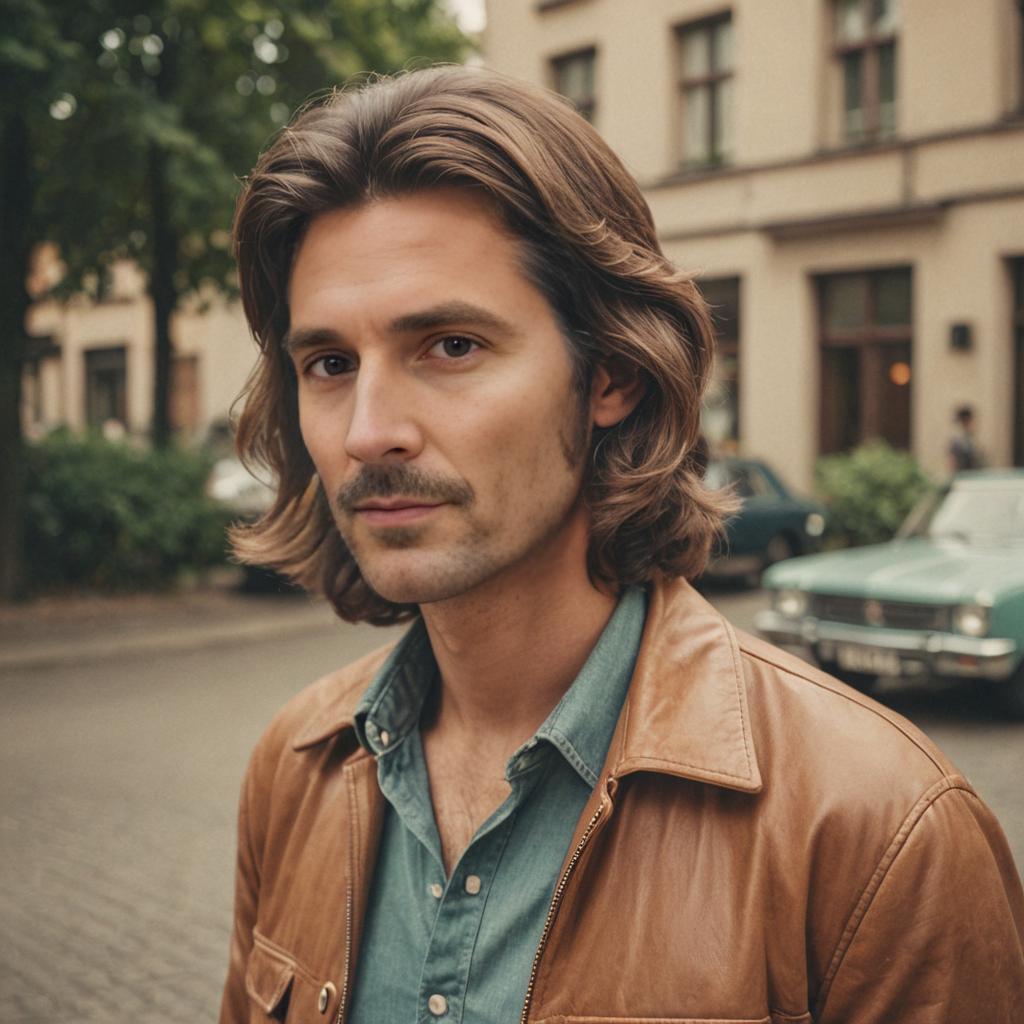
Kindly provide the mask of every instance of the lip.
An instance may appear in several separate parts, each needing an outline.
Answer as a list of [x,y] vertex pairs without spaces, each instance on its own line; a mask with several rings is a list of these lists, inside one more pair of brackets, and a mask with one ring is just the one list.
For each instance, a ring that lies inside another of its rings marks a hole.
[[443,507],[443,503],[432,504],[399,499],[399,500],[369,502],[356,508],[355,513],[368,524],[380,526],[390,526],[405,525],[426,517],[439,508]]

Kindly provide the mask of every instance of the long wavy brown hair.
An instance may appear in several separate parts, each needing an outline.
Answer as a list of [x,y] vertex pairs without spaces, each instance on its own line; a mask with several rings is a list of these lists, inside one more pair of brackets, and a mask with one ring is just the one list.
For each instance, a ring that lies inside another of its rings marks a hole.
[[673,267],[660,249],[651,215],[635,181],[592,127],[557,96],[491,71],[445,65],[343,89],[306,108],[263,152],[239,199],[233,231],[244,309],[261,354],[244,392],[236,439],[240,454],[250,468],[270,469],[279,484],[275,503],[257,523],[236,527],[231,538],[238,559],[275,569],[329,599],[342,619],[387,624],[411,617],[418,609],[385,601],[369,587],[335,526],[331,510],[299,431],[296,376],[281,343],[289,327],[287,291],[292,260],[307,224],[324,211],[437,187],[464,187],[488,198],[521,246],[524,272],[546,297],[559,320],[573,359],[576,390],[586,396],[593,366],[608,363],[640,373],[646,388],[638,407],[617,426],[593,432],[582,491],[591,519],[588,566],[594,584],[611,588],[650,581],[659,575],[694,577],[702,571],[732,501],[702,484],[708,450],[700,432],[700,405],[713,365],[713,333],[707,308],[691,278]]

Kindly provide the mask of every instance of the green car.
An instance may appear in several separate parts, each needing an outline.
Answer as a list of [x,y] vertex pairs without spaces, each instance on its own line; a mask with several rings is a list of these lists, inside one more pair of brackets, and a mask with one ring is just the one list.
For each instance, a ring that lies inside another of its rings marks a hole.
[[997,683],[1010,709],[1024,716],[1024,470],[980,470],[960,473],[924,507],[915,512],[892,542],[788,560],[769,568],[762,583],[771,591],[772,607],[757,616],[756,630],[775,643],[809,646],[822,668],[867,691],[880,677],[918,677],[924,681],[955,678]]

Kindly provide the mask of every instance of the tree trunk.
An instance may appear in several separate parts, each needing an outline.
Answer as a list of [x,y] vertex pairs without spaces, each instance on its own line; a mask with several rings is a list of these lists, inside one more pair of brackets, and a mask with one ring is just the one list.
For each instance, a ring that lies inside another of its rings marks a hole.
[[21,375],[27,343],[25,321],[30,301],[26,286],[30,256],[29,224],[32,196],[30,142],[27,124],[21,114],[7,114],[3,123],[0,153],[0,323],[0,600],[9,600],[19,595],[22,589],[22,564],[24,457],[21,423]]
[[171,438],[170,399],[173,351],[171,333],[171,321],[177,302],[174,277],[177,266],[177,239],[170,223],[167,191],[165,155],[156,144],[150,144],[148,177],[152,218],[153,250],[153,262],[149,285],[153,304],[155,345],[152,437],[155,447],[165,447]]

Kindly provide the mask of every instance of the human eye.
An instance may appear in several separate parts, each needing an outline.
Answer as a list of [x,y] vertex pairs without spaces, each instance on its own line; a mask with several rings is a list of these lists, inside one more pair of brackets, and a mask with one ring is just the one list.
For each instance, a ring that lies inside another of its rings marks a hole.
[[445,360],[458,360],[463,359],[481,348],[480,343],[466,336],[452,334],[438,339],[431,345],[429,352],[431,356]]
[[351,371],[352,367],[352,360],[345,356],[337,353],[327,353],[316,357],[308,361],[303,369],[306,376],[319,379],[326,379],[341,376]]

